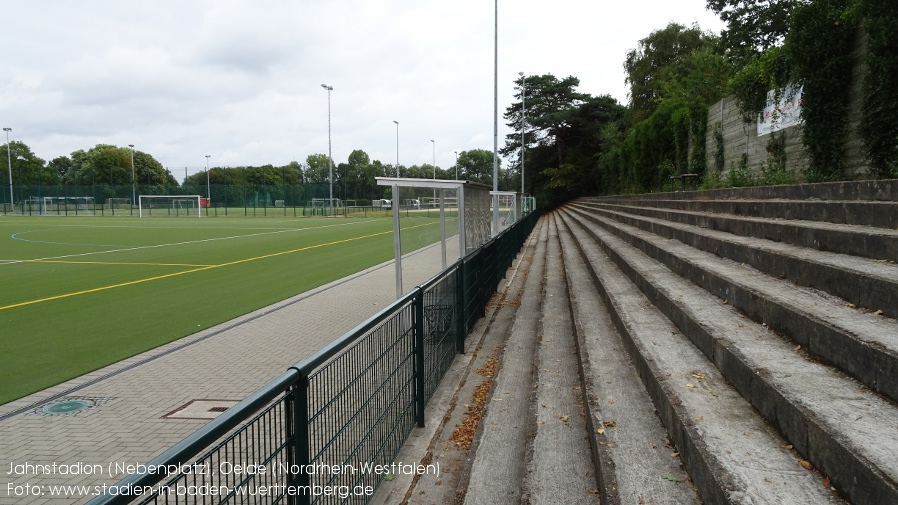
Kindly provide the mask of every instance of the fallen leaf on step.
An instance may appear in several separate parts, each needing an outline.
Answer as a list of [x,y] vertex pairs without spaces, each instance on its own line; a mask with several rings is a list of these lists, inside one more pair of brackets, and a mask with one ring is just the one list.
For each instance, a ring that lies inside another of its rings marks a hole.
[[828,477],[824,477],[822,481],[822,485],[825,487],[830,487],[831,483],[830,479]]
[[883,313],[883,311],[881,310],[876,310],[876,311],[872,313],[875,315],[882,315]]
[[587,491],[591,494],[599,494],[599,491],[596,489],[590,489]]
[[614,427],[617,425],[616,424],[615,420],[611,419],[613,420],[604,421],[602,422],[603,426],[608,427]]
[[793,447],[794,446],[790,444],[786,444],[782,446],[781,447],[787,450],[791,450]]
[[678,457],[680,453],[679,452],[675,452],[671,454],[671,457]]
[[560,420],[566,423],[568,422],[569,416],[567,415],[563,415],[559,416],[559,418]]
[[800,460],[799,463],[801,466],[807,470],[813,470],[814,467],[812,463],[806,460]]
[[801,349],[801,345],[797,345],[794,349],[795,351],[796,349],[796,351]]
[[692,419],[695,421],[701,421],[703,420],[703,416],[698,416]]
[[689,388],[695,388],[696,386],[694,384],[690,383],[686,383],[685,386]]
[[605,430],[602,428],[600,428],[596,430],[596,433],[602,435],[600,434],[604,434]]
[[705,374],[696,372],[694,372],[690,375],[693,377],[700,380],[705,378]]
[[847,306],[850,308],[856,308],[856,305],[852,303],[848,303]]
[[669,481],[676,483],[681,483],[685,481],[683,480],[672,476],[666,475],[662,475],[662,478]]

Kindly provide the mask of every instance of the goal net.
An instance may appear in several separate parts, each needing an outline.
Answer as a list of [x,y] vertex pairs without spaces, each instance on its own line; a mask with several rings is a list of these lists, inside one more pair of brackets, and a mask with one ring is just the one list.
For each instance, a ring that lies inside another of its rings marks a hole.
[[107,210],[123,210],[121,209],[130,210],[131,208],[131,198],[107,198],[106,202],[106,206]]
[[139,195],[138,200],[139,217],[201,217],[201,197],[198,195]]

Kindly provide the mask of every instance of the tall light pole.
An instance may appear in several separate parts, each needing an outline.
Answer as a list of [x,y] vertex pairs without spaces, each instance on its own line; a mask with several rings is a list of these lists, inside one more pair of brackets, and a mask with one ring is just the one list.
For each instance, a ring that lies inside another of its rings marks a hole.
[[[402,177],[399,168],[399,122],[394,120],[393,122],[396,124],[396,169],[397,177]],[[396,196],[394,194],[394,199]]]
[[524,72],[519,72],[519,76],[521,77],[522,99],[522,112],[521,125],[522,129],[521,134],[521,191],[522,197],[525,191],[524,188],[524,168],[525,146],[525,115],[526,111],[525,102],[525,96],[526,92]]
[[210,179],[209,170],[209,160],[211,156],[212,155],[205,155],[206,161],[206,165],[207,187],[207,205],[211,205]]
[[134,144],[128,144],[131,151],[131,158],[132,180],[132,195],[131,206],[133,209],[133,206],[136,201],[135,179],[134,160]]
[[10,207],[12,211],[13,209],[14,200],[12,180],[11,163],[11,154],[9,138],[9,132],[13,129],[8,127],[4,127],[3,129],[6,133],[7,143],[8,165],[9,184],[10,202]]
[[[435,141],[431,138],[433,153],[433,166],[432,164],[433,170],[433,179],[436,180],[435,173]],[[436,200],[436,189],[434,188],[433,192],[434,196],[434,200]]]
[[334,214],[333,203],[333,168],[332,157],[331,134],[331,102],[330,93],[333,89],[333,87],[325,84],[321,84],[321,87],[327,91],[328,101],[328,150],[329,172],[329,213],[332,218]]
[[498,195],[496,194],[498,191],[498,0],[495,0],[494,51],[494,141],[493,164],[493,230],[493,235],[497,234],[499,230],[499,222]]
[[455,156],[456,160],[455,167],[455,180],[458,180],[458,151],[455,151]]

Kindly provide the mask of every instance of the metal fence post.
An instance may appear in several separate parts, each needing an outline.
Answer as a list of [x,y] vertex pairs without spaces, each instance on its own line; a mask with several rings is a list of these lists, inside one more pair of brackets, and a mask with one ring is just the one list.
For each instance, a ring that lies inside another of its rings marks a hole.
[[309,437],[309,410],[308,406],[309,396],[309,380],[307,372],[300,370],[300,377],[293,389],[295,450],[294,455],[294,467],[291,467],[291,473],[295,468],[296,472],[294,483],[306,492],[298,492],[295,503],[299,505],[309,505],[311,501],[309,472],[305,470],[310,463],[309,458],[310,450]]
[[466,317],[465,312],[466,303],[465,302],[465,262],[463,258],[458,263],[456,271],[456,347],[459,354],[465,354],[465,339],[466,337],[465,322]]
[[415,408],[416,422],[418,427],[425,427],[425,422],[424,408],[425,406],[425,361],[424,338],[425,329],[424,326],[424,290],[417,286],[417,293],[414,300],[414,350],[415,358],[414,362],[415,388]]

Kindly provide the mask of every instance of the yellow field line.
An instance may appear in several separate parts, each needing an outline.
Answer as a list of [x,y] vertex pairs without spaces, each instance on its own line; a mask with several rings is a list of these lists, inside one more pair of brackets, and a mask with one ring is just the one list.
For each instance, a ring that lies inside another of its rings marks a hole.
[[33,260],[19,260],[23,263],[49,263],[72,264],[83,264],[106,265],[140,266],[169,266],[192,267],[208,267],[216,265],[198,264],[164,263],[127,262],[110,262],[88,261],[78,261],[50,260],[37,259]]
[[[0,306],[0,311],[45,302],[56,300],[123,287],[139,284],[196,272],[270,258],[304,251],[338,244],[350,242],[392,233],[392,230],[320,244],[285,251],[214,265],[142,279],[65,294],[3,306]],[[406,228],[410,229],[429,225],[434,223],[430,223]]]

